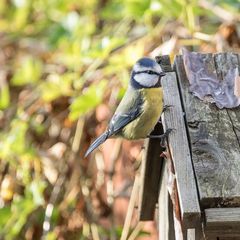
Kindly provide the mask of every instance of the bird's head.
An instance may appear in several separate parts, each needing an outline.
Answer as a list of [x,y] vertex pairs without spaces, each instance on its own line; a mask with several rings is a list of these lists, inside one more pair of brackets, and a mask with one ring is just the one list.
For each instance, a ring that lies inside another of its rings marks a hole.
[[165,75],[165,74],[158,63],[152,59],[150,58],[146,58],[146,57],[138,60],[134,66],[132,71],[131,80],[130,84],[135,88],[139,89],[144,88],[152,88],[161,87],[161,77]]

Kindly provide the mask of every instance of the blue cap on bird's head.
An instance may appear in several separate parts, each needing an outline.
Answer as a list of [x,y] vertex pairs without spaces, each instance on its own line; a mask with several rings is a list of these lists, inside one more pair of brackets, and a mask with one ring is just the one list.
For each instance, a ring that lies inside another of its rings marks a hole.
[[145,57],[140,59],[135,63],[139,65],[139,66],[146,67],[150,67],[155,68],[153,67],[157,64],[158,65],[154,60],[150,58]]
[[139,59],[136,63],[133,68],[131,79],[131,86],[138,89],[145,88],[152,88],[161,87],[161,77],[166,75],[165,74],[159,64],[154,60],[150,58],[145,57],[140,59]]

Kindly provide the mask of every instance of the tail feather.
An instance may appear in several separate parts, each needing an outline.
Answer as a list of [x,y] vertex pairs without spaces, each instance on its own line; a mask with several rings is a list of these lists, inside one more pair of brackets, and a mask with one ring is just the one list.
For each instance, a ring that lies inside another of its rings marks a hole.
[[104,142],[105,142],[108,137],[108,132],[106,132],[104,133],[97,138],[90,146],[86,152],[84,156],[85,157],[86,157],[95,149]]

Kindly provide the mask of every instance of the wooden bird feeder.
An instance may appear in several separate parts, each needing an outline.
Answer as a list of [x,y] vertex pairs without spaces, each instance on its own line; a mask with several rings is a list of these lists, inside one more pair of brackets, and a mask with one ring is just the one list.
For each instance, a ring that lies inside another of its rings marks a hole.
[[[139,208],[139,217],[141,221],[157,219],[159,227],[159,240],[185,239],[190,240],[227,240],[240,239],[240,107],[232,109],[228,108],[218,109],[215,104],[203,101],[193,95],[189,90],[189,84],[182,55],[176,57],[172,68],[168,56],[157,57],[157,60],[167,74],[162,80],[164,95],[164,104],[172,106],[163,113],[161,119],[163,123],[156,126],[154,133],[160,134],[168,128],[174,129],[169,136],[167,151],[162,148],[158,139],[151,139],[146,142],[146,152],[142,166],[141,186]],[[229,69],[240,68],[240,55],[232,53],[221,53],[219,54],[200,54],[202,61],[206,61],[209,71],[214,73],[223,81]],[[161,153],[165,150],[165,156]]]

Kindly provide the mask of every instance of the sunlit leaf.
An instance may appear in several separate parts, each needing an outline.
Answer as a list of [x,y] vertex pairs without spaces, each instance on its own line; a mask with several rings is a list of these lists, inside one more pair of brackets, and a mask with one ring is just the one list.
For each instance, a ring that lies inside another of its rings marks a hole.
[[16,119],[11,122],[11,128],[9,132],[6,136],[4,134],[0,136],[0,143],[1,141],[0,148],[0,157],[5,158],[11,155],[11,154],[15,154],[16,155],[24,153],[26,149],[25,147],[26,147],[25,137],[26,133],[28,127],[27,122],[17,119]]
[[49,32],[48,43],[53,47],[57,47],[57,45],[61,39],[62,38],[66,36],[69,36],[69,32],[60,24],[54,24],[50,27]]
[[50,102],[51,101],[61,96],[70,96],[72,93],[72,84],[78,80],[78,82],[81,81],[77,73],[66,73],[62,75],[53,74],[49,75],[47,81],[42,83],[39,87],[40,89],[41,95],[44,101]]
[[46,236],[45,239],[48,240],[57,240],[57,234],[56,233],[52,231],[53,232],[49,232]]
[[27,217],[34,209],[34,205],[32,203],[31,199],[26,198],[22,198],[22,199],[15,200],[13,204],[12,205],[12,214],[10,218],[8,220],[4,228],[5,232],[5,239],[9,240],[12,239],[17,236],[24,225],[26,223]]
[[11,78],[11,83],[16,86],[19,86],[31,83],[35,83],[40,79],[42,72],[42,65],[41,61],[30,56],[30,57],[25,58],[21,63],[20,67],[16,70],[12,79]]
[[148,0],[143,1],[141,0],[125,0],[126,13],[130,16],[136,18],[141,18],[144,14],[144,13],[150,6],[150,2],[152,1]]
[[6,174],[3,179],[1,183],[0,194],[1,198],[5,201],[11,201],[13,197],[14,193],[15,183],[14,177],[9,174]]
[[[120,1],[110,1],[101,12],[100,15],[102,18],[110,20],[118,20],[122,18],[124,13],[124,8],[123,3],[122,5]],[[119,14],[112,14],[114,13],[118,12],[117,13]]]
[[71,120],[75,120],[80,116],[90,111],[99,104],[100,104],[103,96],[106,85],[106,81],[101,81],[101,83],[97,85],[92,85],[81,95],[75,98],[72,103],[70,107],[70,114],[69,116]]
[[11,210],[9,206],[7,207],[0,208],[0,217],[1,215],[0,222],[0,226],[2,229],[10,217],[12,213],[11,214]]
[[30,14],[31,8],[31,1],[27,0],[21,0],[23,1],[16,0],[14,1],[13,1],[16,7],[16,9],[13,22],[13,26],[15,30],[19,30],[24,27],[27,23],[29,14]]
[[[40,205],[43,203],[43,190],[45,189],[45,185],[43,181],[35,180],[28,186],[27,187],[25,191],[25,198],[20,197],[16,197],[13,201],[11,209],[11,215],[9,216],[9,211],[7,208],[3,210],[2,209],[3,217],[7,218],[7,216],[10,218],[6,219],[5,223],[0,233],[3,232],[6,240],[14,239],[19,233],[24,225],[27,221],[28,217],[29,214]],[[1,222],[2,218],[0,221],[0,225],[1,227]],[[1,208],[0,210],[0,215],[1,213]]]
[[29,187],[30,192],[32,196],[33,201],[36,206],[41,205],[44,203],[43,192],[44,188],[45,190],[46,185],[43,181],[39,181],[37,178],[36,180],[32,181]]
[[5,84],[1,87],[0,92],[0,109],[4,109],[8,107],[10,102],[10,97],[9,88],[7,84]]

